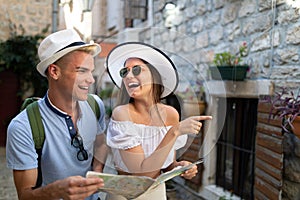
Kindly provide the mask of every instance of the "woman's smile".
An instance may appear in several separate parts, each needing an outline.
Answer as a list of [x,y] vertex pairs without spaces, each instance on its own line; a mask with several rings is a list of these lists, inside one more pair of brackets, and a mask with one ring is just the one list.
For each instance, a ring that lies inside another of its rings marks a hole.
[[128,88],[135,88],[140,86],[141,85],[137,82],[131,82],[129,83],[128,84]]

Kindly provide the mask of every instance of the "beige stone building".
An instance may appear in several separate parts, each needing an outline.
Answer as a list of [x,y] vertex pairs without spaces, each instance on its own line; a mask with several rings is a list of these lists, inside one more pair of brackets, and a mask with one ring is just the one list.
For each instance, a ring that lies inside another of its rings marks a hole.
[[34,0],[13,0],[7,1],[1,0],[0,3],[1,10],[0,17],[0,39],[5,40],[9,37],[14,25],[16,29],[20,35],[22,33],[20,27],[22,26],[25,32],[25,34],[30,35],[36,34],[41,32],[45,27],[50,26],[50,30],[51,32],[52,16],[52,0],[46,0],[42,1]]
[[[199,168],[199,175],[190,182],[179,178],[174,179],[177,184],[178,199],[218,199],[222,197],[229,199],[298,199],[300,194],[300,182],[292,178],[300,176],[299,168],[294,169],[288,168],[284,164],[299,166],[299,154],[295,153],[295,161],[291,162],[286,161],[285,140],[280,126],[277,121],[274,126],[267,123],[267,112],[259,103],[262,95],[272,95],[274,91],[278,91],[284,86],[295,92],[299,87],[300,79],[300,8],[299,1],[287,0],[181,0],[173,1],[177,5],[171,10],[166,10],[165,0],[96,0],[91,12],[83,12],[81,1],[77,0],[44,0],[16,0],[6,1],[0,0],[1,12],[0,39],[5,39],[9,37],[10,25],[22,25],[28,34],[34,34],[40,32],[46,25],[50,24],[50,31],[65,28],[75,28],[87,42],[91,40],[100,43],[104,51],[97,59],[95,77],[97,81],[94,91],[99,92],[101,88],[105,88],[110,81],[105,72],[104,64],[107,53],[115,44],[130,41],[141,41],[150,43],[168,53],[176,65],[180,76],[179,92],[184,92],[187,87],[199,87],[198,82],[202,83],[205,89],[207,106],[205,113],[214,116],[214,121],[206,124],[201,137],[190,138],[190,142],[181,157],[193,161],[203,157],[205,161]],[[247,42],[247,56],[242,60],[250,66],[245,81],[217,81],[211,79],[209,68],[216,53],[227,51],[235,53],[243,42]]]

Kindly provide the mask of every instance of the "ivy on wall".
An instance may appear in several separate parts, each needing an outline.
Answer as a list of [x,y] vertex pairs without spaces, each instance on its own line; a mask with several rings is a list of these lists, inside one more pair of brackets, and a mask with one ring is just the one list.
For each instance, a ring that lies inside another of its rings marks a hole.
[[22,96],[29,90],[33,90],[33,96],[43,96],[47,89],[47,82],[46,78],[41,76],[36,69],[36,65],[38,64],[39,60],[37,52],[38,46],[40,42],[45,36],[44,36],[48,31],[48,25],[41,33],[34,35],[25,35],[25,30],[21,27],[18,28],[22,30],[21,33],[17,33],[17,29],[13,24],[10,36],[6,41],[0,41],[0,72],[6,70],[10,70],[14,72],[20,80],[21,86],[20,90],[19,95]]

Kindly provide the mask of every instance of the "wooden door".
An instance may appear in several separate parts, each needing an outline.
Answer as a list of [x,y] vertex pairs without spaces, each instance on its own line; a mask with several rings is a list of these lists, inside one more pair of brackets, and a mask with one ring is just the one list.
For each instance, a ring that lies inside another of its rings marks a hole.
[[20,106],[21,101],[20,98],[17,94],[19,89],[19,81],[16,74],[12,73],[14,72],[7,70],[9,71],[6,71],[0,72],[0,146],[5,146],[6,142],[6,135],[7,127],[11,119],[19,112]]

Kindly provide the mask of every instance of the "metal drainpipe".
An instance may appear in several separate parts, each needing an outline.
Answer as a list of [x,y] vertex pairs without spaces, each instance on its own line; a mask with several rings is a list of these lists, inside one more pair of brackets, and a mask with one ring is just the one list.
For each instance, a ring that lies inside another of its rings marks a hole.
[[56,32],[57,30],[57,23],[58,7],[58,0],[53,0],[52,5],[52,32]]
[[154,42],[154,26],[153,28],[154,24],[154,2],[153,0],[149,0],[148,4],[149,12],[149,19],[148,19],[149,21],[149,25],[148,25],[150,28],[150,42],[152,46]]

